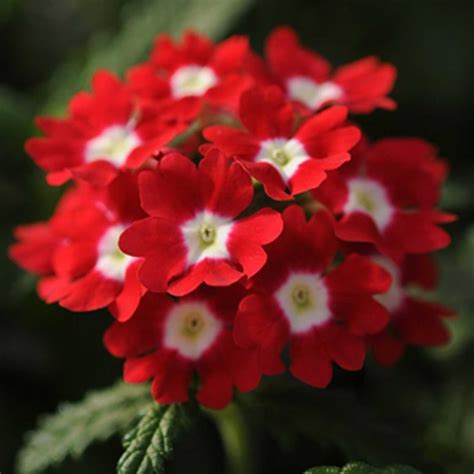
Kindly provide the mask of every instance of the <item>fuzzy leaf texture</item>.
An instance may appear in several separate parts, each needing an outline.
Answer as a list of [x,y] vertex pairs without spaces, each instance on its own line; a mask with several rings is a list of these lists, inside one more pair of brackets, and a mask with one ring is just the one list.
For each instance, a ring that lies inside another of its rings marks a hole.
[[377,468],[364,463],[354,462],[355,463],[350,463],[341,468],[330,466],[326,466],[316,467],[308,470],[303,474],[422,474],[417,470],[408,466],[398,465],[394,465],[382,468]]
[[118,462],[117,469],[118,474],[157,474],[164,473],[164,462],[171,456],[173,449],[173,442],[179,433],[188,423],[189,418],[183,405],[169,405],[163,406],[152,404],[135,427],[124,436],[123,443],[125,451]]
[[147,385],[129,385],[119,382],[109,388],[89,393],[83,400],[75,403],[62,403],[55,414],[45,416],[40,419],[38,428],[27,436],[26,444],[19,454],[18,459],[18,474],[38,474],[44,471],[47,467],[59,464],[69,456],[76,459],[84,452],[87,447],[97,441],[103,441],[117,433],[123,433],[139,415],[143,408],[150,403],[149,389]]

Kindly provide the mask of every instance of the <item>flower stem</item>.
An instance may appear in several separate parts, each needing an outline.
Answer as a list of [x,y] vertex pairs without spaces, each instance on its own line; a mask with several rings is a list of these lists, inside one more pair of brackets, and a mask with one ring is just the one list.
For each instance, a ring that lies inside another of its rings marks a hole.
[[221,436],[227,458],[229,474],[250,474],[254,471],[253,467],[250,444],[250,435],[246,421],[241,409],[236,403],[233,403],[223,410],[209,410],[208,412],[213,419]]

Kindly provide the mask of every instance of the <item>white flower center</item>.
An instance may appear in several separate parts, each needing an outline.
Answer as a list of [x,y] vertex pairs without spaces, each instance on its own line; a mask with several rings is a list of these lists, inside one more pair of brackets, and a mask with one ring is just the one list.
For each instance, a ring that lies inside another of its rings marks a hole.
[[227,248],[227,241],[233,225],[232,220],[223,218],[208,211],[202,211],[193,218],[187,221],[180,227],[188,250],[187,261],[189,266],[207,258],[214,259],[227,259],[229,255]]
[[168,348],[177,350],[184,357],[195,360],[199,358],[207,349],[211,347],[222,328],[222,324],[209,309],[205,303],[199,302],[184,302],[178,304],[171,310],[166,319],[164,329],[164,346]]
[[290,327],[292,333],[302,333],[306,332],[312,328],[324,324],[331,316],[329,308],[329,297],[327,289],[321,277],[314,273],[296,272],[291,274],[285,283],[276,291],[275,295],[276,299],[289,323]]
[[291,99],[301,102],[309,108],[314,110],[320,108],[325,102],[339,100],[343,94],[342,90],[336,83],[328,82],[318,83],[307,77],[301,76],[296,76],[288,80],[287,85],[288,94]]
[[88,163],[100,160],[105,160],[118,167],[122,166],[127,159],[131,151],[141,144],[141,140],[133,130],[126,126],[119,125],[115,125],[105,129],[102,133],[87,143],[85,150],[85,161]]
[[117,225],[108,229],[101,238],[98,245],[98,259],[96,263],[96,269],[108,278],[120,281],[124,281],[127,268],[131,262],[135,260],[135,257],[128,256],[121,251],[118,245],[118,241],[121,234],[126,227],[122,225]]
[[290,139],[282,138],[275,138],[265,140],[260,143],[260,150],[255,159],[258,162],[264,162],[269,163],[277,169],[285,183],[294,175],[300,165],[311,158],[307,153],[302,143],[298,140],[294,138]]
[[390,289],[385,293],[373,296],[374,298],[386,308],[390,312],[394,312],[402,305],[405,295],[401,282],[401,276],[399,268],[390,260],[380,255],[370,257],[374,262],[384,268],[388,272],[389,272],[392,278],[392,283]]
[[385,190],[381,185],[374,181],[366,178],[353,178],[348,183],[349,192],[347,201],[344,207],[344,213],[350,213],[356,211],[362,212],[371,216],[379,230],[383,230],[391,221],[394,210],[390,202],[387,194]]
[[211,68],[203,66],[193,65],[187,65],[176,70],[170,79],[171,91],[174,98],[180,98],[190,96],[202,96],[212,87],[218,82],[217,76]]

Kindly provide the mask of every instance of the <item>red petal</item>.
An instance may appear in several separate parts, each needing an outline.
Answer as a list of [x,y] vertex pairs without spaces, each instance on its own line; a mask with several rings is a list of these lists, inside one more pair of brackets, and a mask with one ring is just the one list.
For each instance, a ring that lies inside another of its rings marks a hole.
[[143,209],[152,216],[161,217],[177,221],[182,221],[193,217],[195,209],[202,208],[199,192],[199,181],[197,168],[190,159],[177,153],[170,153],[160,160],[157,171],[144,171],[139,176],[139,182],[140,196]]
[[201,184],[201,191],[205,196],[206,208],[220,215],[233,218],[247,208],[252,199],[254,192],[250,177],[238,163],[233,162],[226,158],[216,149],[211,149],[200,163],[199,167]]
[[94,186],[100,187],[108,185],[117,176],[118,172],[117,168],[114,165],[107,161],[99,160],[77,167],[71,169],[71,172],[74,177],[88,182]]
[[363,338],[352,335],[346,330],[331,324],[330,331],[331,339],[328,341],[326,346],[331,358],[341,367],[347,370],[353,371],[362,369],[366,353],[366,344]]
[[375,360],[382,366],[390,366],[395,364],[402,356],[405,350],[405,346],[404,342],[396,338],[385,331],[384,331],[377,335],[370,338],[370,342]]
[[142,357],[133,357],[127,359],[124,365],[124,381],[128,383],[144,383],[155,375],[160,368],[160,357],[156,352]]
[[143,297],[135,314],[130,319],[125,322],[115,322],[109,327],[104,336],[104,344],[109,352],[115,356],[120,357],[135,357],[148,352],[156,347],[161,339],[161,325],[172,304],[172,300],[165,295],[148,293]]
[[122,288],[122,283],[116,280],[109,279],[96,271],[93,271],[82,278],[71,283],[66,294],[59,302],[60,305],[72,311],[91,311],[105,307],[112,303],[116,297],[120,292]]
[[170,354],[163,363],[159,373],[152,382],[152,394],[156,401],[163,404],[175,403],[179,403],[187,401],[189,397],[188,391],[193,371],[190,362],[176,355]]
[[133,315],[139,304],[142,296],[145,291],[138,279],[138,269],[141,262],[134,262],[127,269],[122,289],[113,302],[109,307],[109,310],[118,321],[126,321]]
[[392,281],[390,274],[384,269],[369,259],[368,257],[356,254],[351,254],[345,258],[344,262],[340,265],[326,277],[326,281],[331,290],[345,294],[376,293],[384,293],[390,288]]
[[317,388],[325,388],[331,380],[333,371],[331,362],[329,357],[325,350],[314,336],[314,333],[303,336],[293,337],[291,343],[290,355],[291,359],[291,363],[290,370],[293,376],[306,383]]
[[177,296],[182,296],[191,292],[203,283],[213,286],[229,286],[242,278],[242,273],[231,266],[230,263],[224,260],[205,259],[191,267],[187,272],[180,276],[170,284],[167,291],[171,294]]
[[235,35],[216,45],[212,59],[210,63],[214,70],[220,74],[225,74],[237,70],[242,64],[249,49],[249,42],[247,37],[243,36]]

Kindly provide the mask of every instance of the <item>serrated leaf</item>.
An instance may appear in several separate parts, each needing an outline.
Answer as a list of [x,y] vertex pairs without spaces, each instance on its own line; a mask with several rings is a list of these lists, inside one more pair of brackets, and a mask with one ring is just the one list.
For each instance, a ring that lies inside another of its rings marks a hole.
[[341,469],[337,467],[325,466],[321,466],[319,467],[313,468],[306,471],[305,472],[304,474],[339,474],[341,473]]
[[97,441],[104,441],[116,433],[124,432],[150,402],[149,387],[145,385],[127,385],[120,381],[108,389],[90,392],[81,402],[61,404],[55,414],[42,417],[38,424],[38,428],[29,434],[25,445],[18,455],[18,474],[38,474],[44,471],[47,467],[59,464],[69,456],[76,458],[80,456],[88,446]]
[[303,474],[422,474],[412,467],[400,465],[394,465],[382,468],[373,467],[365,463],[355,462],[354,463],[350,463],[341,468],[330,466],[326,466],[316,467],[308,470]]
[[159,474],[164,472],[164,463],[172,454],[174,441],[181,429],[188,424],[189,417],[183,405],[166,405],[162,406],[155,404],[147,410],[138,423],[130,432],[126,434],[123,440],[125,451],[119,460],[117,467],[118,474]]

